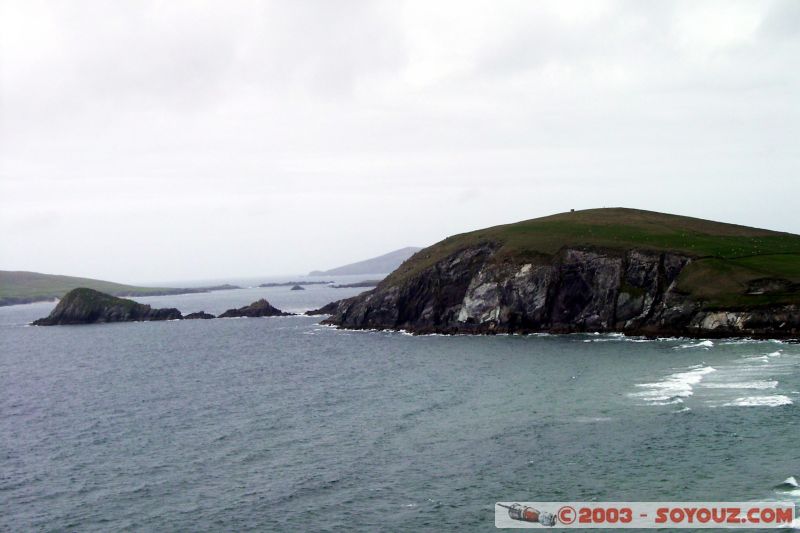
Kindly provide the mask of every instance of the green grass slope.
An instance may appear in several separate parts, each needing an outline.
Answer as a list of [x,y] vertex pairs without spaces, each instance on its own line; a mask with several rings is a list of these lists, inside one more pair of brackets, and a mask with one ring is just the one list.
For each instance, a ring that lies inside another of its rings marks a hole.
[[23,271],[0,271],[0,305],[8,305],[48,300],[61,297],[69,291],[76,288],[83,287],[118,296],[140,296],[177,293],[180,289],[152,287],[141,287],[86,278],[45,274]]
[[792,234],[661,213],[623,208],[605,208],[571,212],[483,229],[450,237],[417,253],[386,279],[387,284],[401,282],[455,252],[485,242],[494,242],[501,246],[493,261],[528,262],[549,262],[563,247],[586,247],[622,251],[632,249],[676,252],[696,259],[680,275],[679,288],[704,303],[707,308],[746,308],[777,304],[800,303],[800,235]]

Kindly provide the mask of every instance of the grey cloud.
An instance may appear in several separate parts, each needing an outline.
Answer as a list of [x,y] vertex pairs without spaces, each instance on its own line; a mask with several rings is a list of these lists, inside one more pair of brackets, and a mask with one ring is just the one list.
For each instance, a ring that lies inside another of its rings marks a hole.
[[[676,2],[311,2],[8,1],[0,17],[0,267],[96,276],[131,281],[305,272],[322,264],[344,263],[407,245],[425,245],[456,232],[582,207],[628,205],[800,232],[792,207],[799,193],[797,139],[800,135],[798,2]],[[88,263],[66,245],[80,234],[81,252],[105,254]],[[769,202],[753,202],[753,185],[769,191]]]

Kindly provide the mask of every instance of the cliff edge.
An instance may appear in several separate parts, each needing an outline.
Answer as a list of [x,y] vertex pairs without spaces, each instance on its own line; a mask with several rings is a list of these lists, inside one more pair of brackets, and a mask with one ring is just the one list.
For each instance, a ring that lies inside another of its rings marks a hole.
[[417,333],[619,332],[648,335],[680,335],[704,337],[737,336],[800,338],[800,236],[785,233],[640,210],[614,208],[571,212],[453,236],[415,254],[371,291],[324,307],[331,315],[324,323],[355,329],[401,329]]

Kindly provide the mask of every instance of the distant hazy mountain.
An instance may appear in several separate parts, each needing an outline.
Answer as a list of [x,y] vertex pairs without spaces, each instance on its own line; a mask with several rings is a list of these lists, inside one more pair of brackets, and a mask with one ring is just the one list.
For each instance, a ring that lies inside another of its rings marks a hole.
[[406,247],[377,257],[342,266],[324,271],[312,271],[309,275],[316,276],[378,274],[387,274],[393,271],[408,258],[421,249],[418,247]]

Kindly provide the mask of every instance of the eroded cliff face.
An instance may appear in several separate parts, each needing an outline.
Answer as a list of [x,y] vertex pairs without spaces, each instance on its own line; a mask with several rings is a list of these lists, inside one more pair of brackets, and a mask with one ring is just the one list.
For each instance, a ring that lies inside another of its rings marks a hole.
[[333,314],[325,323],[351,328],[402,329],[418,333],[463,333],[612,331],[647,335],[750,336],[791,337],[800,335],[800,309],[794,306],[748,311],[704,310],[702,304],[678,290],[678,276],[691,261],[690,257],[669,253],[634,250],[625,251],[566,248],[554,256],[525,263],[499,261],[495,256],[499,247],[491,242],[459,251],[416,274],[400,280],[389,277],[374,290],[323,308]]

